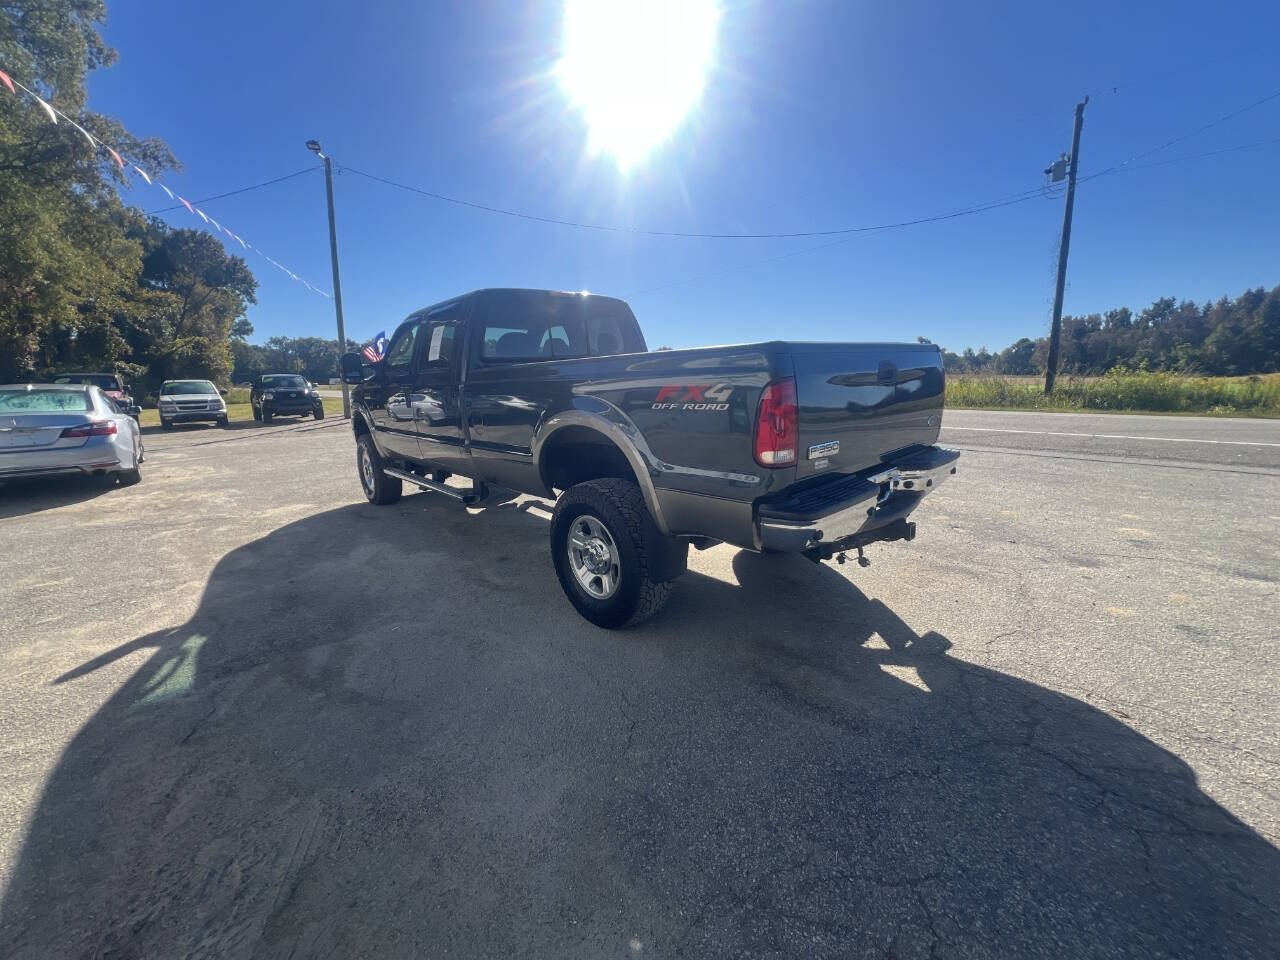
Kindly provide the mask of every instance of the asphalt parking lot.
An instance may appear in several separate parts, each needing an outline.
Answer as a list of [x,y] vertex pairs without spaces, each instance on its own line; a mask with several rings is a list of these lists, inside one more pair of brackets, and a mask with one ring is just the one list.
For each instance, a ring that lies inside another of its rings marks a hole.
[[1280,424],[1264,421],[947,412],[942,441],[964,449],[960,473],[920,508],[918,540],[869,548],[870,569],[752,555],[724,547],[694,554],[665,611],[633,632],[605,633],[578,618],[560,592],[548,555],[545,501],[497,496],[474,510],[426,493],[377,509],[361,499],[350,436],[342,421],[149,435],[143,483],[127,489],[77,482],[0,489],[0,957],[1275,957],[1280,938],[1280,669]]

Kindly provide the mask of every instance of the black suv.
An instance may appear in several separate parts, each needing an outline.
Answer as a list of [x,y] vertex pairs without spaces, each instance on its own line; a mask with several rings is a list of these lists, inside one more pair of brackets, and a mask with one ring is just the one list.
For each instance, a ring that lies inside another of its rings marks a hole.
[[313,416],[317,421],[324,418],[323,401],[313,386],[302,376],[295,374],[267,374],[260,377],[252,384],[250,400],[254,419],[268,424],[276,416]]

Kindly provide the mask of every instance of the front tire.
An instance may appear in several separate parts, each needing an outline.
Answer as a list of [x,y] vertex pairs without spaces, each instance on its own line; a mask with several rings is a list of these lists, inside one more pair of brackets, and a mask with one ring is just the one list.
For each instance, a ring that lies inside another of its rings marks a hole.
[[672,582],[652,580],[653,566],[649,545],[660,543],[660,537],[636,483],[618,479],[600,479],[573,486],[560,497],[553,514],[550,532],[552,558],[560,584],[570,602],[585,619],[608,630],[635,625],[659,611],[668,599]]
[[395,503],[401,498],[403,486],[401,479],[388,476],[383,472],[382,460],[369,434],[361,434],[357,441],[357,466],[362,488],[369,502],[376,505],[387,505]]
[[227,428],[229,425],[229,419],[227,415],[225,415],[218,418],[217,422],[217,426],[223,428]]
[[313,412],[313,416],[316,421],[324,420],[324,413],[323,408],[316,408]]
[[164,431],[168,431],[172,429],[172,423],[168,421],[161,417],[160,422],[161,429]]
[[273,414],[264,406],[261,410],[261,421],[264,425],[271,423]]

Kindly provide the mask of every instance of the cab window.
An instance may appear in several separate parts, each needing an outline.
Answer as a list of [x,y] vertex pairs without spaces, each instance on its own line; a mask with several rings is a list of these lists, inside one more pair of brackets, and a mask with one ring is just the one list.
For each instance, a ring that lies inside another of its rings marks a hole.
[[422,343],[419,361],[419,366],[422,371],[436,374],[451,370],[456,346],[459,341],[459,313],[455,306],[449,306],[435,311],[424,318],[418,338]]
[[418,335],[422,325],[421,321],[416,320],[403,326],[396,334],[388,350],[385,361],[389,372],[393,376],[408,373],[411,367]]
[[605,297],[535,291],[495,291],[486,295],[481,315],[480,356],[487,361],[511,362],[603,356],[644,351],[644,344],[638,333],[633,315],[624,303]]

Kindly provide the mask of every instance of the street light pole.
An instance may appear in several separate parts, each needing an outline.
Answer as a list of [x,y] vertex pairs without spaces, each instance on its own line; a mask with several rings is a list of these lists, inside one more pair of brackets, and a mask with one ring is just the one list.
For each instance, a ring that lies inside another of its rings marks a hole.
[[[324,163],[330,244],[333,291],[337,325],[339,373],[341,373],[341,358],[346,349],[346,343],[339,266],[334,203],[331,159],[322,152],[318,140],[309,140],[306,144],[307,148],[321,158]],[[343,378],[341,383],[344,418],[350,419],[351,414],[348,383]]]

